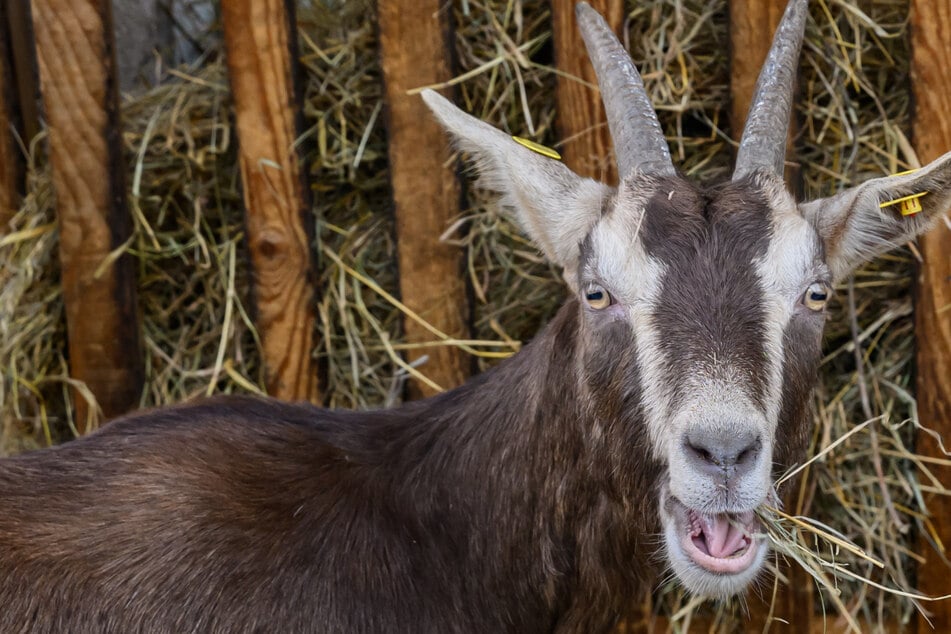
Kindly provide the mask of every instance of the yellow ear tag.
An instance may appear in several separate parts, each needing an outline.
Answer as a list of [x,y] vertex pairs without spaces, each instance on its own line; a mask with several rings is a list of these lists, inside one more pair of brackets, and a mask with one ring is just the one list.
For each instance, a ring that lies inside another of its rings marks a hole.
[[552,159],[561,160],[561,155],[555,150],[525,138],[517,136],[512,136],[513,140],[523,146],[535,152]]
[[[919,199],[930,192],[921,192],[880,203],[880,209],[898,204],[900,214],[904,217],[911,216],[921,212],[923,208]],[[894,176],[902,176],[916,172],[919,169],[911,169],[891,175]]]
[[910,216],[921,212],[923,208],[919,200],[922,195],[916,196],[908,200],[901,202],[899,209],[902,216]]

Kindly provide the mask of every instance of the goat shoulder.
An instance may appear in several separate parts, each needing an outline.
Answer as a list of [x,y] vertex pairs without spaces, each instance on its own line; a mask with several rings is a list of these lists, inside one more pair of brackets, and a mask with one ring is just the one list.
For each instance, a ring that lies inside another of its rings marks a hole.
[[[619,520],[626,505],[591,484],[578,396],[569,384],[572,324],[563,316],[525,352],[455,391],[391,411],[341,412],[246,397],[225,397],[128,416],[85,438],[58,447],[0,461],[0,631],[311,631],[316,625],[325,632],[552,631],[560,623],[570,631],[592,631],[592,602],[605,610],[595,620],[612,618],[608,605],[631,590],[631,578],[615,579],[604,570],[630,567],[628,556],[633,527]],[[536,387],[551,384],[555,373],[563,377],[545,394]]]

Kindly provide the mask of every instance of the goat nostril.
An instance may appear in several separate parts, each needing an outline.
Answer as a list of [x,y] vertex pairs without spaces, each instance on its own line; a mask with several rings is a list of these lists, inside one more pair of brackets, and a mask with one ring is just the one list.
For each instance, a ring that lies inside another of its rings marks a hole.
[[731,477],[747,470],[755,464],[760,451],[761,441],[759,437],[753,434],[743,433],[733,435],[715,434],[700,430],[696,430],[684,436],[683,441],[684,450],[697,467],[704,471],[714,470],[718,473],[722,470],[728,472]]
[[719,462],[710,451],[699,443],[693,443],[689,437],[684,442],[685,447],[690,454],[704,463],[711,464],[719,464]]
[[758,454],[760,446],[760,442],[757,440],[739,453],[736,460],[736,464],[741,465],[747,464],[755,459]]

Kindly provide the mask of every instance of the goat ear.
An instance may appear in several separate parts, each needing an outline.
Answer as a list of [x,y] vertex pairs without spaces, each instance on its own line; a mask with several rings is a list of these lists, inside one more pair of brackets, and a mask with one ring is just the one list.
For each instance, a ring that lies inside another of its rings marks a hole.
[[[801,204],[800,209],[817,230],[824,244],[827,262],[836,281],[841,279],[859,265],[890,249],[907,241],[924,232],[951,207],[951,151],[919,170],[901,175],[873,179],[830,197]],[[918,194],[925,194],[916,199],[922,210],[911,215],[903,216],[900,211],[901,204],[896,202],[885,206],[880,205]]]
[[439,121],[453,136],[457,146],[474,160],[480,177],[479,184],[502,195],[502,204],[511,210],[518,223],[550,260],[564,267],[564,277],[571,287],[575,287],[580,244],[600,216],[603,200],[613,194],[613,188],[576,174],[556,159],[546,157],[519,144],[508,135],[459,109],[448,100],[432,90],[423,90],[422,97]]

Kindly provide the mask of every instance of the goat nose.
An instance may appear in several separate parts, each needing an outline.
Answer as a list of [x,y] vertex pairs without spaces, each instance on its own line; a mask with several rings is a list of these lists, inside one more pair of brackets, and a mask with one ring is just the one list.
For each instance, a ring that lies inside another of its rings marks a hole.
[[762,444],[758,434],[751,431],[727,432],[696,429],[687,433],[684,437],[684,449],[691,465],[699,471],[712,477],[731,479],[737,478],[750,471],[757,461]]

